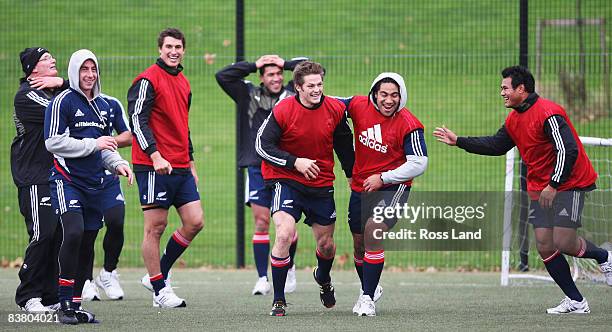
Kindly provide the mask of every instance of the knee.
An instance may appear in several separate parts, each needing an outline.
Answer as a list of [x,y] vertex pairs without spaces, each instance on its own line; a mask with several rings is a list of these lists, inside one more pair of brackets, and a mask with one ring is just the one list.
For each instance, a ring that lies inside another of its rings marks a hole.
[[256,215],[254,216],[255,220],[255,231],[258,232],[268,232],[269,230],[269,219],[266,213],[262,215],[260,214],[261,215]]
[[283,248],[289,248],[292,242],[293,237],[293,233],[291,229],[287,228],[278,228],[276,229],[275,242],[275,246],[277,246]]
[[363,236],[362,234],[353,234],[354,254],[354,256],[359,258],[363,257],[364,253],[364,249]]
[[566,240],[560,239],[555,237],[554,242],[554,247],[563,253],[569,254],[572,255],[576,253],[576,243],[571,243]]
[[333,239],[333,237],[329,236],[325,236],[320,238],[317,240],[317,249],[318,249],[320,253],[327,257],[331,256],[335,254],[335,245]]
[[167,224],[167,222],[157,222],[159,223],[154,223],[148,224],[144,231],[145,235],[145,237],[151,237],[159,239],[164,232],[166,228]]

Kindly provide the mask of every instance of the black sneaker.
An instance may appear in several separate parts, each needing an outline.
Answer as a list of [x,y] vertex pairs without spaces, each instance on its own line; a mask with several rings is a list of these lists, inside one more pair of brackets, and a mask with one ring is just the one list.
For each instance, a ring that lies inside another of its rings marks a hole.
[[315,280],[320,287],[320,298],[321,302],[326,308],[330,308],[334,307],[336,303],[334,286],[333,288],[331,281],[324,284],[320,283],[317,278],[316,274],[318,267],[315,267],[313,271],[313,276]]
[[75,315],[77,319],[79,324],[84,323],[98,323],[98,322],[95,318],[95,314],[92,313],[82,309],[78,309],[80,310],[75,310]]
[[280,317],[282,316],[286,316],[286,302],[282,300],[278,300],[273,303],[272,311],[271,309],[270,316],[276,316]]
[[65,324],[74,325],[78,324],[78,319],[76,318],[75,311],[71,306],[71,301],[67,300],[63,301],[62,300],[60,304],[60,308],[57,312],[57,317],[60,323]]

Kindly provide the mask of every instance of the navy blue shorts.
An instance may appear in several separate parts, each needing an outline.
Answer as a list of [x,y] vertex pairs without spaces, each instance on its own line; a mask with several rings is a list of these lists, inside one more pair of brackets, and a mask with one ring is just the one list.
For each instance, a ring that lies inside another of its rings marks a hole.
[[294,218],[297,223],[300,219],[303,212],[305,216],[304,223],[310,226],[315,223],[324,226],[334,224],[336,220],[336,215],[335,202],[333,196],[329,197],[315,197],[305,195],[285,184],[276,181],[273,187],[271,215],[278,211],[283,211],[288,213]]
[[136,181],[138,185],[141,205],[150,205],[168,209],[172,206],[179,207],[190,202],[200,200],[198,189],[196,185],[195,180],[191,172],[183,173],[177,173],[162,175],[157,174],[152,170],[147,172],[135,172]]
[[[348,221],[351,232],[357,234],[362,234],[364,226],[368,219],[373,217],[375,207],[390,207],[399,204],[407,203],[410,190],[410,187],[403,184],[398,184],[386,187],[379,191],[366,193],[361,193],[353,191],[351,193],[348,210]],[[397,222],[397,218],[384,218],[383,222],[391,229]]]
[[[103,210],[105,211],[113,207],[121,204],[125,206],[125,199],[121,189],[120,181],[114,177],[114,179],[107,176],[105,179],[105,185],[103,190],[102,199]],[[111,180],[113,181],[106,182],[106,180]]]
[[272,189],[265,186],[263,177],[259,166],[249,166],[247,172],[247,181],[245,197],[245,204],[248,206],[255,204],[263,207],[270,208],[272,197]]
[[67,212],[77,212],[83,216],[84,224],[84,230],[88,231],[101,229],[103,224],[103,211],[101,203],[103,190],[87,190],[74,185],[70,181],[66,181],[59,179],[50,181],[51,197],[51,204],[56,215],[60,216]]
[[536,228],[544,228],[563,227],[576,229],[581,227],[581,218],[586,192],[582,191],[559,191],[555,197],[552,208],[546,209],[542,208],[537,200],[532,200],[530,205],[529,222]]

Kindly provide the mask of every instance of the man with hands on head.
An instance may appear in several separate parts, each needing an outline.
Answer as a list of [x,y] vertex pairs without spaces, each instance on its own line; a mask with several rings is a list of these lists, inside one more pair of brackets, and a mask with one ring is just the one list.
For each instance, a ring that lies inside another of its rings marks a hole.
[[[236,102],[241,125],[239,133],[239,167],[247,167],[248,174],[247,185],[246,203],[251,209],[255,223],[252,241],[253,247],[254,259],[258,274],[258,279],[252,291],[252,295],[267,295],[271,290],[267,275],[270,248],[269,241],[269,225],[272,188],[266,187],[261,171],[261,159],[255,151],[255,141],[258,129],[269,115],[273,107],[281,100],[295,95],[292,80],[284,86],[284,71],[294,69],[297,64],[307,59],[305,58],[296,58],[286,61],[277,55],[263,55],[253,63],[244,61],[231,64],[217,72],[215,76],[218,83],[225,92]],[[295,253],[297,249],[298,235],[296,231],[289,250],[290,258],[290,267],[286,281],[285,292],[290,293],[294,291],[297,285],[295,275]],[[245,79],[249,74],[259,71],[260,85],[255,85]]]

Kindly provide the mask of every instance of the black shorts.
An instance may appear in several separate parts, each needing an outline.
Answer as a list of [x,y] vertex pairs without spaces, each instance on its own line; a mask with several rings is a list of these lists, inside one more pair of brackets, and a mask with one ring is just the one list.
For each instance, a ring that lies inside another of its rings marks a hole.
[[178,209],[183,205],[191,202],[200,200],[198,189],[193,176],[191,172],[181,173],[175,173],[163,175],[156,174],[153,170],[146,172],[135,172],[135,177],[138,185],[140,197],[140,202],[142,206],[149,205],[158,206],[164,209],[168,209],[173,206]]
[[324,226],[335,224],[336,218],[335,202],[333,196],[327,197],[318,197],[306,195],[286,184],[279,182],[275,182],[273,188],[271,210],[271,215],[278,211],[283,211],[288,213],[294,218],[297,223],[300,219],[303,212],[305,216],[304,223],[310,226],[315,223]]
[[[349,203],[348,220],[349,226],[352,233],[359,234],[363,234],[363,228],[368,219],[374,216],[374,208],[381,209],[386,207],[390,207],[407,202],[410,190],[410,187],[403,184],[398,184],[383,188],[378,191],[369,193],[352,191]],[[384,218],[383,222],[391,229],[397,222],[397,218]]]
[[581,227],[581,218],[586,192],[582,191],[559,191],[555,197],[552,208],[548,209],[542,208],[537,200],[532,200],[530,205],[529,214],[529,222],[536,228],[551,228],[556,227],[577,228]]

